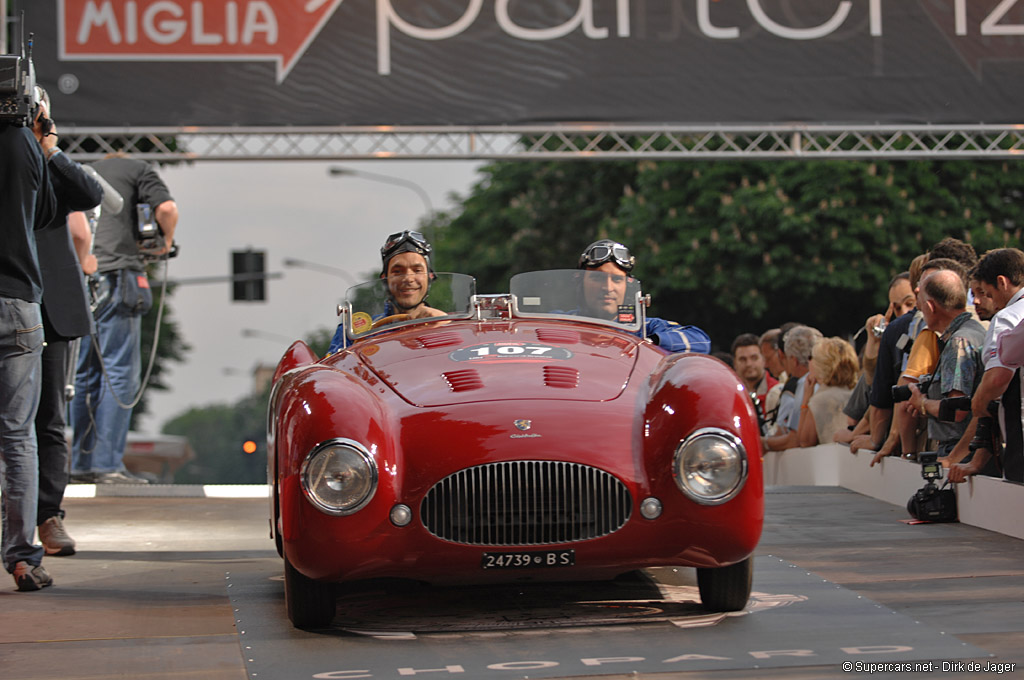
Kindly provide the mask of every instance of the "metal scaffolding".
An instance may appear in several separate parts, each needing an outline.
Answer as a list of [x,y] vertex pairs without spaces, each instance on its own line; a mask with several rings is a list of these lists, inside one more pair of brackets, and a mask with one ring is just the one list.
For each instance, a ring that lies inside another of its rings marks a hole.
[[154,161],[354,160],[382,159],[463,160],[489,160],[740,159],[1011,159],[1024,154],[1024,125],[902,126],[750,125],[694,126],[604,124],[497,126],[179,127],[132,127],[60,128],[64,150],[80,162],[95,160],[117,150]]

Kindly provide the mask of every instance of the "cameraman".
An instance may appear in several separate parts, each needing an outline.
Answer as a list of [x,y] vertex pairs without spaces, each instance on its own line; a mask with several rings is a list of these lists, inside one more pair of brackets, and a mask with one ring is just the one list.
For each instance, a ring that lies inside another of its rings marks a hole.
[[[1024,438],[1022,434],[1020,371],[1003,363],[998,352],[998,344],[1001,336],[1018,325],[1024,317],[1024,253],[1015,247],[990,250],[980,260],[972,275],[983,294],[992,301],[996,313],[991,319],[982,354],[985,371],[972,400],[972,423],[949,457],[949,481],[962,482],[969,476],[979,473],[992,454],[999,455],[1004,477],[1013,481],[1024,482]],[[988,441],[977,450],[973,458],[967,463],[962,463],[970,449],[975,433],[990,430],[981,421],[991,418],[989,404],[1002,397],[998,413],[1000,427],[1005,441],[1005,450],[999,452],[994,442]]]
[[982,374],[981,352],[986,330],[967,310],[967,292],[962,277],[951,268],[927,271],[920,283],[917,302],[928,329],[936,335],[939,352],[930,376],[922,376],[920,386],[915,382],[907,385],[910,395],[902,406],[910,417],[927,416],[928,439],[937,447],[939,455],[946,456],[959,441],[967,426],[966,414],[962,414],[958,422],[944,422],[940,417],[940,402],[944,398],[969,396],[973,394]]
[[43,333],[40,305],[42,298],[42,283],[33,231],[49,224],[55,212],[55,201],[44,155],[30,128],[3,118],[0,122],[0,244],[0,490],[3,502],[0,554],[4,569],[13,575],[18,591],[35,591],[53,583],[42,564],[43,548],[33,544],[36,522],[38,486],[38,455],[34,425],[41,385],[40,377]]
[[96,330],[91,343],[84,343],[79,361],[71,410],[73,433],[71,481],[106,484],[129,484],[146,483],[123,468],[123,458],[132,411],[139,387],[141,368],[141,318],[152,306],[152,295],[145,272],[145,262],[138,244],[138,206],[148,204],[166,243],[158,255],[170,253],[178,219],[178,208],[165,184],[150,164],[118,154],[96,162],[92,166],[124,199],[124,208],[115,215],[102,213],[96,227],[94,250],[98,261],[100,302],[94,312]]

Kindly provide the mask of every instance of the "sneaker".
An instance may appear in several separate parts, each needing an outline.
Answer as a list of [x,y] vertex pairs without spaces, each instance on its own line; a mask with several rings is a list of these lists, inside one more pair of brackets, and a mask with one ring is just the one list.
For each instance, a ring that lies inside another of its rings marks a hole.
[[135,477],[126,473],[126,471],[112,471],[114,472],[101,473],[96,476],[95,483],[100,485],[115,484],[149,484],[148,480]]
[[38,526],[39,537],[47,555],[58,556],[69,556],[75,554],[75,542],[66,532],[61,517],[54,515]]
[[71,484],[92,484],[96,482],[97,473],[87,472],[72,472],[69,480]]
[[21,561],[16,564],[13,576],[16,583],[18,591],[36,591],[53,584],[52,578],[41,565],[34,566],[25,561]]

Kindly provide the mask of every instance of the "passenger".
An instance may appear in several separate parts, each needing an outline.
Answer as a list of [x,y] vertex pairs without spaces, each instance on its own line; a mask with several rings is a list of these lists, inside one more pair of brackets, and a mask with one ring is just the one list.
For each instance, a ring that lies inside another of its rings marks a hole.
[[[579,257],[578,269],[588,270],[583,279],[583,298],[580,313],[597,318],[613,319],[618,314],[620,306],[624,304],[628,277],[635,263],[635,259],[625,245],[606,239],[591,243]],[[646,320],[646,336],[657,345],[670,352],[685,352],[710,353],[710,339],[704,331],[694,326],[682,326],[674,322],[648,316]]]
[[[374,320],[374,326],[403,320],[445,316],[445,312],[427,305],[426,300],[434,275],[430,260],[431,246],[420,232],[407,230],[390,235],[381,249],[382,267],[380,278],[386,280],[389,294],[384,314]],[[344,324],[339,324],[328,350],[330,355],[343,347],[344,333]]]

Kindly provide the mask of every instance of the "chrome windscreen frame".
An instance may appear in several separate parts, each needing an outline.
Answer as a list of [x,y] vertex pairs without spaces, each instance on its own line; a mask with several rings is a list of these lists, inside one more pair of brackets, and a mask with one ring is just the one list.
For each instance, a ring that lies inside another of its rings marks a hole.
[[642,338],[646,339],[646,308],[650,301],[650,296],[637,291],[633,302],[636,312],[634,324],[623,324],[615,321],[568,313],[533,313],[520,310],[515,295],[510,295],[511,313],[513,318],[536,319],[558,319],[572,322],[594,324],[613,328],[623,331],[635,333],[640,332]]
[[449,312],[443,316],[401,320],[376,328],[371,328],[357,333],[353,326],[356,319],[363,323],[379,320],[364,310],[356,310],[352,300],[353,292],[360,288],[377,285],[379,281],[371,281],[351,288],[347,291],[345,300],[337,308],[339,323],[344,329],[341,348],[345,349],[366,338],[399,328],[426,323],[433,323],[473,318],[476,313],[473,302],[476,297],[475,290],[475,279],[466,275],[439,272],[434,275],[439,281],[441,277],[459,277],[464,286],[468,286],[468,293],[459,305],[466,309]]

